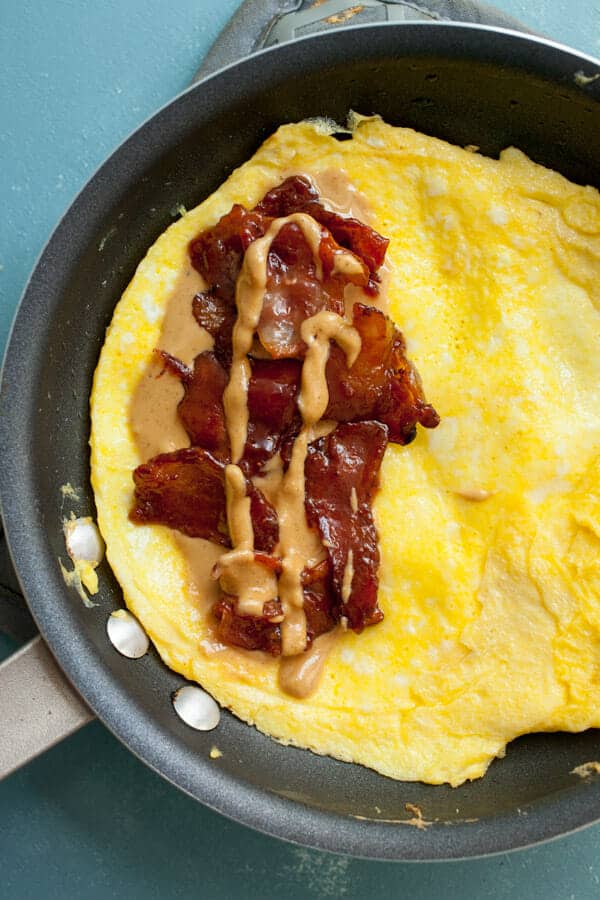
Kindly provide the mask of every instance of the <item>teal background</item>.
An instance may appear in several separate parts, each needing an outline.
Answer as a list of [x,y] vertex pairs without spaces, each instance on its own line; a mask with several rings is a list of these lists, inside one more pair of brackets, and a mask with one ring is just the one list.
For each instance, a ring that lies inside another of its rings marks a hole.
[[[492,900],[586,900],[600,896],[600,825],[536,849],[478,861],[429,865],[373,863],[306,850],[261,835],[214,814],[172,788],[133,757],[97,721],[0,784],[0,898],[146,898],[351,898],[488,898]],[[29,271],[55,223],[96,167],[135,126],[187,85],[207,49],[238,5],[238,0],[49,0],[0,0],[0,348],[4,346],[12,315]],[[600,6],[577,0],[505,0],[496,4],[534,28],[593,55],[600,55]],[[7,638],[0,636],[0,660],[15,648]]]

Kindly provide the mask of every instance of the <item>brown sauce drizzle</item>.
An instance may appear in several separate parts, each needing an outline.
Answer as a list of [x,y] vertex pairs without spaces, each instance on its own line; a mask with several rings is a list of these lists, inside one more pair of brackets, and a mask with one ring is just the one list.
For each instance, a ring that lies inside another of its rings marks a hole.
[[[211,542],[172,532],[172,536],[187,563],[191,593],[197,598],[200,610],[208,614],[218,596],[218,585],[212,574],[215,564],[245,614],[256,614],[267,597],[280,596],[284,613],[279,683],[282,690],[300,700],[312,695],[318,685],[327,657],[343,629],[339,627],[315,639],[310,649],[306,652],[306,628],[300,572],[324,559],[325,553],[317,533],[307,526],[304,505],[304,462],[309,442],[330,432],[336,423],[321,420],[328,401],[325,371],[331,339],[345,352],[349,367],[360,351],[360,337],[349,321],[354,301],[365,298],[359,287],[346,286],[346,318],[325,311],[304,321],[302,337],[310,347],[303,368],[299,407],[305,424],[294,444],[291,461],[285,476],[278,458],[273,460],[264,476],[255,480],[278,510],[280,541],[277,551],[284,559],[278,585],[272,573],[251,562],[253,544],[252,527],[245,491],[238,490],[241,471],[235,463],[227,468],[226,483],[228,518],[234,549],[226,553]],[[321,264],[319,255],[320,227],[310,216],[299,213],[274,221],[266,235],[252,243],[246,252],[237,290],[238,315],[233,336],[233,360],[224,405],[233,461],[239,460],[244,448],[248,424],[247,393],[250,370],[247,356],[253,345],[266,285],[268,250],[278,231],[290,221],[299,225],[311,247],[319,271]],[[190,445],[189,440],[176,412],[184,391],[176,378],[159,377],[164,365],[159,359],[152,359],[140,382],[130,405],[130,425],[142,459]],[[191,298],[206,287],[200,275],[188,264],[168,299],[158,347],[191,366],[196,355],[212,347],[213,340],[197,324],[192,313]],[[372,217],[367,203],[342,172],[330,170],[310,177],[324,202],[335,211],[368,222]],[[235,658],[238,665],[248,651],[218,645],[218,652]],[[353,256],[340,253],[335,260],[338,270],[356,265]],[[383,284],[376,305],[385,309],[386,266],[382,267]],[[261,583],[257,585],[255,567],[262,568]]]
[[304,699],[311,695],[317,688],[323,673],[326,661],[340,634],[340,627],[335,629],[316,638],[310,648],[302,654],[282,658],[279,671],[279,685],[283,691],[299,699]]
[[[308,347],[302,370],[301,388],[298,403],[304,425],[293,446],[290,464],[275,494],[275,502],[279,523],[279,540],[278,553],[282,558],[278,592],[283,612],[281,627],[282,656],[293,656],[306,650],[307,639],[302,576],[302,571],[318,562],[321,543],[306,522],[305,504],[304,469],[308,443],[314,438],[312,427],[321,419],[328,405],[328,392],[325,372],[331,340],[335,340],[346,354],[348,365],[352,365],[360,351],[361,341],[357,331],[346,320],[335,313],[324,310],[302,322],[301,334]],[[256,240],[246,250],[236,289],[237,318],[233,331],[233,354],[229,382],[224,393],[225,416],[233,460],[237,463],[242,456],[247,439],[248,417],[247,395],[250,372],[248,354],[251,350],[262,311],[268,276],[268,254],[274,240],[285,225],[294,224],[300,228],[312,252],[319,278],[322,267],[319,251],[323,229],[314,219],[301,212],[273,220],[265,236]],[[237,612],[262,611],[259,601],[272,599],[255,562],[247,539],[239,544],[232,530],[233,551],[221,560],[220,569],[224,590],[239,597]],[[238,523],[239,532],[245,536],[252,533],[249,502],[243,489],[229,500],[229,484],[228,480],[228,521]],[[338,254],[335,264],[342,265],[346,258],[351,267],[356,266],[356,258],[348,252]],[[237,477],[243,484],[243,474],[235,464],[227,468],[226,477],[235,469]],[[236,567],[235,579],[226,576],[230,559]],[[257,578],[266,589],[262,592],[256,589]],[[272,583],[278,593],[275,578],[271,575]]]

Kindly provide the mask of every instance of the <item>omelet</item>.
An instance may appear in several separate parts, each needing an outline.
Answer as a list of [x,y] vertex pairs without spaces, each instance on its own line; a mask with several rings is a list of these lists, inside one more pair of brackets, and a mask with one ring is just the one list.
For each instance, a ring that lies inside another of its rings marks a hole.
[[[527,732],[600,728],[600,197],[594,188],[577,186],[510,147],[496,160],[378,119],[353,117],[351,139],[339,142],[322,121],[284,125],[206,201],[171,225],[149,251],[116,308],[95,376],[92,395],[92,483],[108,558],[129,607],[144,626],[166,665],[202,686],[239,717],[279,741],[367,766],[391,778],[456,785],[483,775],[493,758],[503,756],[508,742]],[[239,203],[250,207],[291,172],[315,177],[340,172],[371,212],[369,224],[391,240],[387,254],[389,313],[398,324],[441,423],[435,431],[420,430],[413,444],[387,446],[374,510],[381,550],[379,601],[385,620],[359,634],[344,632],[334,643],[315,694],[303,700],[284,694],[278,680],[278,661],[263,653],[224,648],[214,638],[211,585],[189,569],[190,550],[211,562],[221,551],[204,540],[178,537],[165,526],[132,524],[133,469],[144,460],[131,426],[130,407],[154,351],[164,341],[163,322],[169,299],[188,269],[187,242]]]

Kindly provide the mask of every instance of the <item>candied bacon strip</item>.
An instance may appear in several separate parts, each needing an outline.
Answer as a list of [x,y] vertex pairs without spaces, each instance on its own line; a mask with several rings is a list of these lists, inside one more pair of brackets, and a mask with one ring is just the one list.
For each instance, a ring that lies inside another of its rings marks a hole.
[[309,586],[304,586],[303,591],[304,602],[303,607],[306,618],[307,646],[309,646],[316,637],[333,629],[339,621],[341,616],[341,607],[333,587],[331,576],[314,582]]
[[323,417],[342,422],[364,419],[375,419],[378,406],[389,390],[391,375],[391,351],[394,334],[394,326],[390,319],[377,309],[356,303],[353,309],[353,325],[359,333],[361,344],[359,355],[351,368],[347,366],[345,353],[335,345],[331,346],[326,369],[326,375],[329,397],[328,406]]
[[[226,518],[226,501],[224,481],[225,464],[201,447],[192,447],[158,455],[136,468],[133,474],[135,488],[134,505],[129,518],[138,524],[153,523],[166,525],[189,536],[212,540],[225,546],[231,546]],[[257,552],[271,554],[279,539],[278,521],[275,510],[260,490],[248,480],[247,491],[251,499],[250,509],[254,533],[254,542]]]
[[261,213],[248,210],[236,203],[228,214],[224,215],[215,226],[200,233],[189,245],[189,254],[192,265],[204,277],[209,290],[197,294],[193,301],[192,311],[199,325],[207,330],[214,340],[214,352],[220,362],[228,368],[231,362],[232,331],[237,314],[235,300],[236,284],[246,249],[257,238],[263,236],[271,221]]
[[[340,314],[344,312],[343,291],[344,280],[337,276],[323,279],[317,276],[317,268],[313,253],[300,227],[292,222],[283,226],[271,244],[268,256],[268,274],[261,315],[257,329],[257,335],[263,347],[274,358],[303,358],[306,349],[299,330],[304,320],[323,310],[327,310]],[[330,271],[333,267],[333,256],[335,248],[330,246],[332,240],[324,231],[321,245],[328,247]]]
[[270,223],[270,219],[259,211],[250,211],[239,204],[235,204],[230,211],[219,220],[216,225],[202,232],[189,243],[189,253],[192,265],[207,282],[213,295],[221,299],[234,303],[237,279],[240,271],[244,254],[251,242],[264,235]]
[[214,343],[213,350],[220,363],[226,368],[230,368],[232,355],[232,336],[233,328],[237,314],[237,310],[234,302],[215,295],[209,291],[197,293],[192,302],[192,312],[198,324],[206,330],[213,339]]
[[440,417],[434,408],[425,401],[421,379],[415,367],[405,355],[406,345],[401,332],[395,327],[395,336],[391,355],[392,375],[389,405],[380,404],[378,418],[388,426],[389,440],[398,443],[409,443],[415,436],[417,423],[429,429],[435,428],[439,425]]
[[417,422],[431,429],[440,422],[437,413],[425,400],[420,380],[414,368],[405,355],[405,344],[401,333],[391,319],[375,308],[356,303],[353,310],[353,324],[361,338],[361,350],[353,366],[348,369],[344,352],[338,346],[332,346],[326,369],[329,401],[324,417],[338,421],[376,420],[388,425],[390,441],[403,444],[409,443],[414,437]]
[[248,491],[250,498],[250,513],[252,521],[254,536],[254,546],[259,550],[272,553],[279,539],[279,528],[277,515],[275,509],[260,490],[248,481]]
[[[306,492],[305,504],[309,525],[318,528],[331,560],[333,589],[351,628],[358,633],[366,626],[379,622],[384,617],[377,603],[379,557],[378,538],[372,514],[371,503],[378,486],[378,473],[387,442],[387,428],[377,422],[339,424],[331,434],[310,444],[305,466]],[[349,597],[344,604],[342,597],[343,580],[350,549],[353,554],[353,575]],[[352,488],[357,495],[353,504]]]
[[339,245],[349,250],[363,260],[369,271],[371,278],[375,277],[384,260],[389,241],[364,223],[352,217],[346,217],[325,208],[319,201],[319,195],[308,179],[303,176],[289,176],[285,181],[267,193],[261,202],[255,207],[255,211],[274,217],[282,217],[297,212],[305,212],[327,228]]
[[251,364],[252,372],[248,389],[248,408],[250,420],[262,422],[276,433],[282,433],[292,424],[296,414],[296,401],[300,386],[302,364],[297,360],[292,359],[272,360],[252,359]]
[[247,438],[242,465],[247,474],[257,474],[267,461],[280,451],[284,441],[299,432],[301,424],[297,404],[301,373],[301,362],[292,359],[274,360],[252,359],[251,364],[252,373],[249,382],[247,399],[249,416]]
[[[281,655],[281,632],[279,622],[273,620],[283,616],[280,600],[270,601],[263,606],[263,616],[253,616],[241,615],[236,612],[236,598],[230,595],[223,595],[214,606],[212,612],[218,622],[217,633],[219,639],[225,643],[250,650],[261,650],[276,656]],[[304,610],[306,618],[307,636],[307,648],[320,635],[333,629],[339,621],[340,610],[329,581],[324,578],[304,589]]]
[[[205,328],[214,339],[214,351],[219,361],[227,367],[231,361],[232,331],[236,316],[235,290],[245,250],[255,240],[265,234],[274,218],[301,212],[311,216],[323,226],[319,253],[323,266],[323,279],[318,279],[312,252],[300,228],[294,222],[284,226],[274,240],[269,253],[267,286],[258,333],[262,345],[273,358],[302,358],[306,350],[300,336],[300,326],[305,319],[324,309],[342,314],[344,286],[349,283],[357,284],[372,293],[376,274],[383,261],[388,241],[364,224],[325,209],[318,201],[318,194],[303,176],[294,176],[267,194],[254,210],[247,210],[237,203],[214,227],[203,232],[190,242],[189,251],[192,264],[206,280],[208,289],[194,297],[193,312],[198,324]],[[337,270],[336,257],[349,251],[356,256],[356,271],[350,272]]]
[[281,629],[279,624],[270,620],[279,618],[282,614],[281,605],[278,600],[266,603],[263,608],[263,616],[242,616],[236,613],[235,608],[236,598],[229,595],[224,595],[213,607],[212,613],[218,621],[217,632],[218,638],[225,643],[248,650],[262,650],[274,656],[279,656],[281,652]]
[[319,194],[306,176],[296,175],[287,178],[280,184],[269,191],[257,205],[254,210],[273,218],[279,218],[304,210],[307,205],[319,201]]
[[[248,476],[258,473],[266,462],[279,451],[285,438],[298,432],[300,425],[297,403],[301,374],[301,363],[296,360],[251,360],[252,372],[248,388],[248,408],[249,412],[248,437],[241,465]],[[179,415],[193,446],[203,447],[224,461],[229,460],[229,445],[223,403],[223,393],[228,381],[228,374],[212,351],[205,351],[196,357],[192,371],[179,360],[164,351],[157,351],[168,370],[182,381],[185,394],[178,407]]]
[[229,442],[223,405],[223,393],[230,377],[213,352],[206,351],[195,357],[193,372],[184,381],[184,396],[178,406],[178,413],[189,437],[192,445],[201,447],[224,459],[229,456]]
[[224,465],[202,448],[187,448],[168,453],[161,454],[136,468],[133,474],[135,486],[135,502],[129,518],[138,524],[155,523],[166,525],[192,537],[199,537],[214,541],[225,546],[230,545],[227,525],[224,480]]

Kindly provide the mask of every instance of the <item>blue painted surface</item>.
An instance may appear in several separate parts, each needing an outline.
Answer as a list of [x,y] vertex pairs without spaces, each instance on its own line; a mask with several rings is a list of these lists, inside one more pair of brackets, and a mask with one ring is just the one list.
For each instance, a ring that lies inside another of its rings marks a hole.
[[[578,900],[600,897],[600,826],[534,850],[468,863],[413,865],[369,863],[300,849],[260,835],[212,813],[176,791],[136,760],[98,723],[94,723],[0,785],[0,896],[10,898],[188,898],[374,898],[460,898]],[[240,0],[120,0],[23,0],[19,3],[0,0],[0,348],[4,345],[12,314],[28,273],[53,226],[90,174],[127,133],[187,84],[204,53]],[[536,29],[591,54],[600,55],[600,6],[576,0],[506,0],[497,4]],[[14,648],[0,635],[0,659]]]

